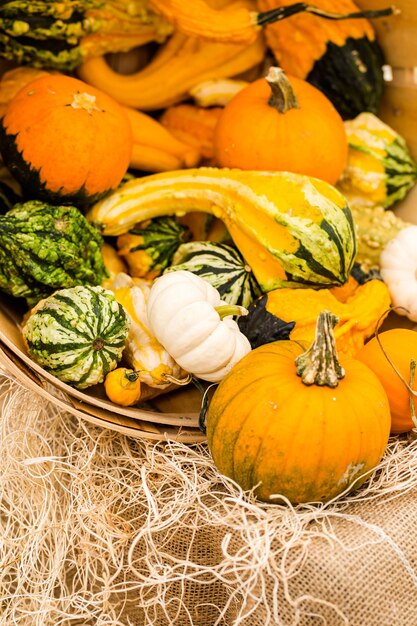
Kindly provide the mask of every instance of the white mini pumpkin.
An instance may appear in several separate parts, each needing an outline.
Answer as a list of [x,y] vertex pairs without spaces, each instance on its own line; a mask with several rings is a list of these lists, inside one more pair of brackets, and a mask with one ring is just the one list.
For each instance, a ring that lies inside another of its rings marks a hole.
[[139,380],[152,387],[163,389],[167,388],[173,381],[182,379],[185,373],[155,337],[150,329],[147,314],[147,301],[150,291],[150,282],[139,279],[134,279],[125,273],[118,273],[114,277],[110,287],[114,294],[117,301],[122,304],[131,322],[125,349],[123,355],[126,362],[131,368],[139,373]]
[[210,284],[191,272],[181,270],[165,274],[157,278],[152,285],[148,300],[147,309],[149,324],[154,335],[167,351],[184,370],[206,381],[219,382],[244,355],[251,351],[249,340],[241,333],[237,324],[231,316],[248,312],[242,307],[232,306],[222,301],[218,291]]
[[411,225],[399,231],[397,235],[386,244],[380,255],[380,273],[389,290],[393,307],[403,307],[397,309],[396,312],[401,315],[405,315],[411,320],[417,322],[417,225]]

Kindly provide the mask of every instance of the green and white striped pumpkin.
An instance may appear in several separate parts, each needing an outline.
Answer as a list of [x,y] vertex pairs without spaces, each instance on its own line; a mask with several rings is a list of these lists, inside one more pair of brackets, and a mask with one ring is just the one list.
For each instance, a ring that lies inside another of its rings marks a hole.
[[128,334],[130,322],[125,310],[116,300],[112,292],[99,286],[78,286],[58,291],[40,302],[32,310],[22,329],[24,339],[29,355],[44,369],[61,380],[79,389],[83,389],[103,381],[107,373],[116,367],[122,356]]
[[386,208],[403,199],[411,188],[415,185],[417,178],[417,165],[411,156],[405,141],[398,133],[371,113],[362,113],[354,119],[346,121],[345,126],[349,146],[348,163],[337,186],[347,198],[351,206],[372,206],[379,205]]
[[262,293],[250,267],[244,260],[236,248],[227,244],[207,242],[189,242],[181,245],[174,255],[171,266],[165,272],[185,270],[197,275],[208,282],[219,291],[222,300],[228,303],[241,305],[246,307]]

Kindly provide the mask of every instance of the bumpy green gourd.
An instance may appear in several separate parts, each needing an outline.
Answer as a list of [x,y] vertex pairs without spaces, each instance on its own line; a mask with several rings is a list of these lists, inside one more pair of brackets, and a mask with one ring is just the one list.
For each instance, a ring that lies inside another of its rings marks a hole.
[[353,205],[351,209],[357,233],[358,251],[356,258],[357,262],[362,265],[365,270],[374,269],[379,269],[381,252],[389,241],[395,237],[401,230],[410,225],[409,223],[403,220],[391,210],[386,210],[380,206],[357,206]]
[[109,371],[114,370],[121,358],[128,333],[130,322],[125,310],[116,300],[112,292],[101,287],[78,286],[59,291],[38,303],[26,321],[22,330],[25,343],[30,356],[44,369],[61,380],[81,389],[102,382]]
[[99,232],[87,222],[85,218],[77,208],[70,206],[52,206],[39,201],[30,201],[16,205],[4,215],[0,215],[0,289],[13,296],[26,298],[29,307],[58,289],[72,287],[78,285],[100,285],[107,272],[105,268],[101,251],[103,241]]
[[171,33],[172,27],[160,16],[152,12],[145,1],[128,2],[124,0],[1,0],[0,5],[0,56],[17,63],[66,71],[73,69],[79,65],[88,57],[114,51],[127,50],[154,40],[163,40]]
[[227,244],[204,242],[189,242],[181,245],[174,255],[171,266],[164,271],[168,272],[182,270],[189,271],[201,277],[218,290],[222,300],[229,303],[248,307],[251,302],[261,295],[262,291],[255,278],[251,268],[244,260],[236,248]]

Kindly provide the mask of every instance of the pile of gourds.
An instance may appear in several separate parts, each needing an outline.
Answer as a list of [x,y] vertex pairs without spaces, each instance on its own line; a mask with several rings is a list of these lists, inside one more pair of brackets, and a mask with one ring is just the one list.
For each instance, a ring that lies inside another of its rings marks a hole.
[[[404,303],[404,286],[410,271],[410,251],[416,251],[417,227],[400,221],[389,208],[405,196],[417,181],[417,168],[403,139],[376,116],[382,92],[382,56],[369,19],[393,12],[360,13],[351,0],[317,0],[313,6],[286,0],[180,2],[152,0],[138,2],[131,21],[123,0],[51,3],[46,43],[37,49],[36,17],[46,9],[40,1],[28,14],[25,28],[19,11],[28,7],[24,1],[0,9],[0,35],[7,44],[3,53],[16,64],[0,80],[0,151],[5,165],[0,171],[0,289],[27,305],[22,331],[28,354],[51,374],[81,390],[102,382],[110,401],[127,407],[192,380],[218,384],[206,415],[208,443],[218,469],[266,501],[275,495],[295,502],[326,501],[364,482],[383,455],[390,433],[405,433],[416,425],[413,390],[417,335],[406,329],[377,332],[392,306],[405,306],[409,318],[417,321],[417,308],[411,297]],[[52,54],[56,38],[66,41],[76,12],[85,14],[70,56]],[[133,49],[125,58],[141,66],[123,75],[110,66],[103,52]]]

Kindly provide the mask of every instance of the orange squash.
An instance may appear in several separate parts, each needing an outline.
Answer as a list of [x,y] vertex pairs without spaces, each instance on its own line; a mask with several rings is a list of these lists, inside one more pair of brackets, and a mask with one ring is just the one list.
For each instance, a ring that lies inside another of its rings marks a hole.
[[280,68],[271,68],[267,77],[257,80],[240,91],[226,106],[220,116],[214,132],[214,150],[216,163],[223,167],[238,168],[246,170],[285,171],[298,173],[322,179],[332,184],[336,183],[347,163],[348,147],[346,133],[342,119],[328,99],[317,89],[305,81],[294,77],[287,77]]
[[[417,424],[413,420],[412,411],[417,412],[417,398],[410,393],[405,383],[411,384],[411,361],[417,361],[417,332],[413,330],[404,328],[394,328],[378,334],[378,340],[375,336],[367,343],[357,355],[358,359],[365,363],[379,378],[387,394],[390,405],[391,415],[391,433],[396,434],[407,432],[415,428]],[[417,380],[409,386],[417,393]]]
[[128,168],[132,149],[132,135],[129,121],[122,107],[109,96],[77,79],[59,74],[50,74],[30,82],[17,93],[9,103],[0,124],[0,151],[11,172],[22,186],[28,196],[54,203],[70,203],[80,206],[88,205],[118,186]]
[[141,398],[141,382],[139,378],[139,373],[131,369],[119,367],[107,374],[104,382],[104,386],[107,397],[116,404],[123,406],[131,406],[139,402]]
[[210,451],[219,471],[237,482],[245,490],[253,489],[259,500],[270,501],[273,494],[280,494],[294,503],[329,500],[347,489],[356,488],[365,481],[370,472],[380,461],[389,439],[390,416],[387,396],[378,378],[365,364],[348,356],[339,362],[335,349],[332,328],[338,319],[325,310],[318,318],[315,341],[306,353],[298,342],[287,340],[270,343],[255,349],[240,360],[220,383],[211,400],[207,414],[207,434]]
[[208,163],[213,157],[213,140],[214,130],[223,108],[217,106],[208,108],[201,107],[191,104],[183,104],[173,105],[167,108],[162,115],[160,121],[165,128],[175,137],[180,141],[198,150]]

